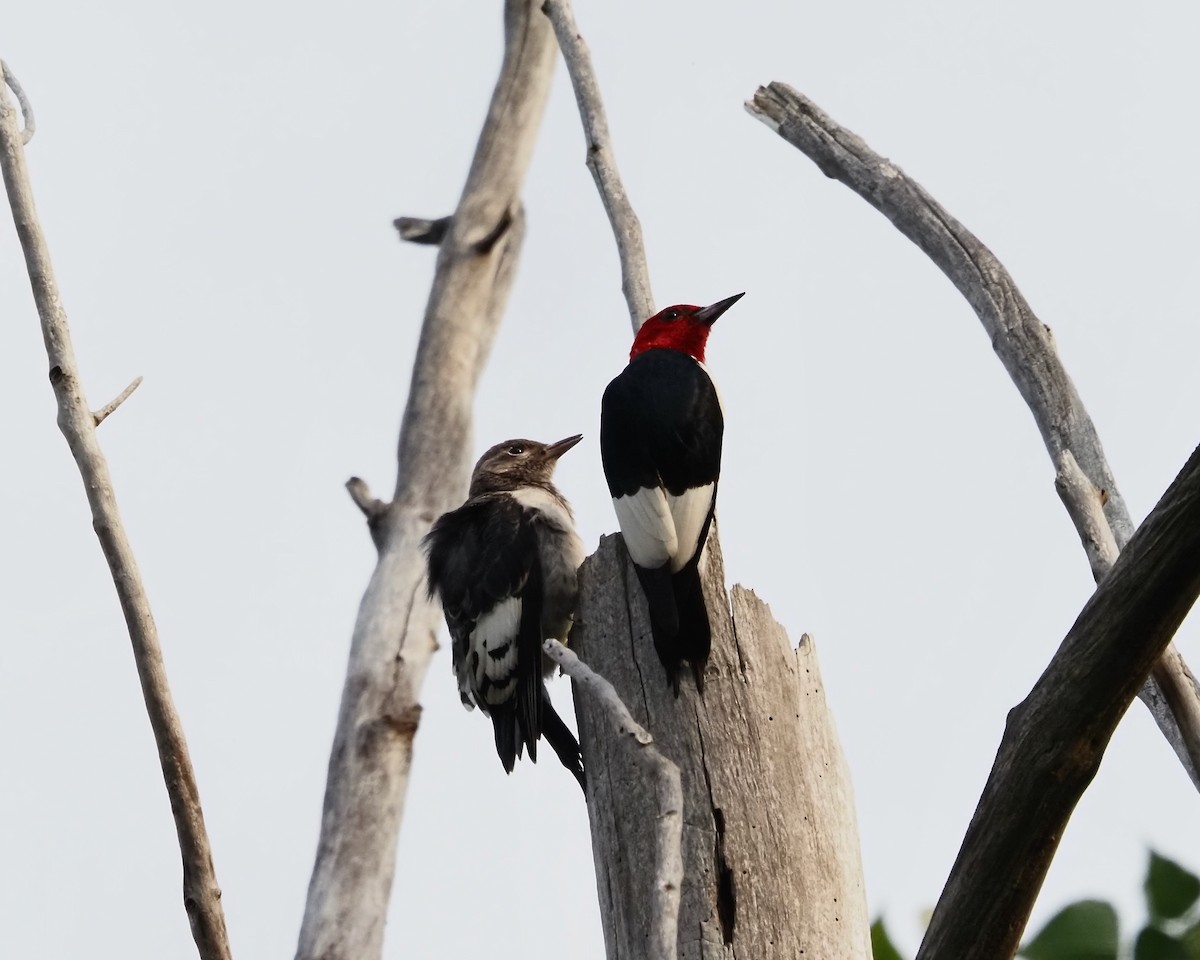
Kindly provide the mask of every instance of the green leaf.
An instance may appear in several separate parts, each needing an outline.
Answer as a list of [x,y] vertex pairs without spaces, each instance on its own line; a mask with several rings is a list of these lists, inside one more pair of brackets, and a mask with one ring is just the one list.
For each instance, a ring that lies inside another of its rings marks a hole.
[[1019,951],[1021,955],[1032,960],[1118,960],[1118,922],[1114,908],[1107,902],[1088,900],[1069,905],[1052,918],[1034,938]]
[[1182,933],[1181,939],[1185,946],[1189,960],[1200,960],[1200,921],[1198,921]]
[[880,917],[872,925],[870,930],[873,960],[903,960],[902,956],[892,943],[886,931],[882,917]]
[[1191,909],[1200,897],[1200,878],[1172,861],[1151,850],[1149,866],[1144,886],[1149,914],[1155,919],[1173,919],[1181,917]]
[[1192,960],[1193,955],[1189,951],[1185,943],[1154,927],[1146,927],[1138,935],[1134,950],[1134,960]]

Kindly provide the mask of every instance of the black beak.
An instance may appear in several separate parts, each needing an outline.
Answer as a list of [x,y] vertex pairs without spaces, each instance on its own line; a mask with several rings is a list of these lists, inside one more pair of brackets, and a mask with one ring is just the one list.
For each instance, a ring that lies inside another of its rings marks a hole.
[[720,316],[745,295],[743,292],[719,301],[701,309],[694,315],[694,319],[710,327]]
[[545,449],[545,453],[548,458],[555,461],[582,440],[583,434],[571,436],[552,444],[547,445]]

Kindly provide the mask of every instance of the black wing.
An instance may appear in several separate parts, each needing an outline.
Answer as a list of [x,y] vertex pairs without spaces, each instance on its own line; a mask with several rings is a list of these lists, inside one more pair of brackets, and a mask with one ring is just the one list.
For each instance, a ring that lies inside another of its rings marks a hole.
[[[536,744],[542,729],[541,626],[542,586],[535,527],[527,511],[514,499],[502,493],[474,498],[462,507],[439,518],[424,541],[428,554],[428,590],[440,597],[451,636],[454,665],[464,703],[477,705],[494,720],[497,752],[509,773],[526,745],[536,761]],[[473,638],[476,628],[503,604],[514,599],[520,603],[520,615],[502,640],[485,648]],[[515,647],[516,656],[510,666],[504,666]],[[481,669],[481,658],[491,658]]]
[[687,490],[715,482],[719,475],[724,419],[717,392],[707,372],[688,355],[671,349],[651,349],[637,356],[606,388],[602,401],[600,440],[603,467],[612,497],[628,496],[643,488],[660,485],[676,497]]

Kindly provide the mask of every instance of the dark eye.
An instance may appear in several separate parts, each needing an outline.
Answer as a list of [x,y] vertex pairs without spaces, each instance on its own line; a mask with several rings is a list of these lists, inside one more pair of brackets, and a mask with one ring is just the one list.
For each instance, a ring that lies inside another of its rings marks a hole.
[[680,312],[674,308],[664,312],[663,319],[667,321],[674,321],[680,317]]
[[525,451],[525,447],[521,444],[513,444],[508,447],[506,452],[511,456],[521,456]]

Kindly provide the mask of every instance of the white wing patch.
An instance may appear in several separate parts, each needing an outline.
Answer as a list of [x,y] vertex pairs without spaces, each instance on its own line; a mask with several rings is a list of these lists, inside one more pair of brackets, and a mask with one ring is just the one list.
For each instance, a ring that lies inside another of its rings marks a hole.
[[454,666],[460,694],[460,699],[464,708],[469,712],[473,711],[475,707],[471,689],[469,668],[466,662],[455,662]]
[[680,539],[677,534],[677,524],[665,493],[660,487],[642,488],[634,494],[613,498],[615,512],[630,556],[638,566],[653,569],[659,567],[674,557],[678,550]]
[[677,537],[678,547],[672,556],[672,572],[678,572],[692,559],[703,546],[699,541],[711,508],[714,495],[714,484],[707,485],[691,489],[677,497],[665,493],[665,499],[670,511]]
[[508,597],[479,619],[470,635],[468,681],[477,701],[486,679],[490,683],[486,695],[486,702],[492,705],[504,702],[510,697],[517,681],[516,673],[518,656],[516,641],[521,621],[522,602],[520,597]]

